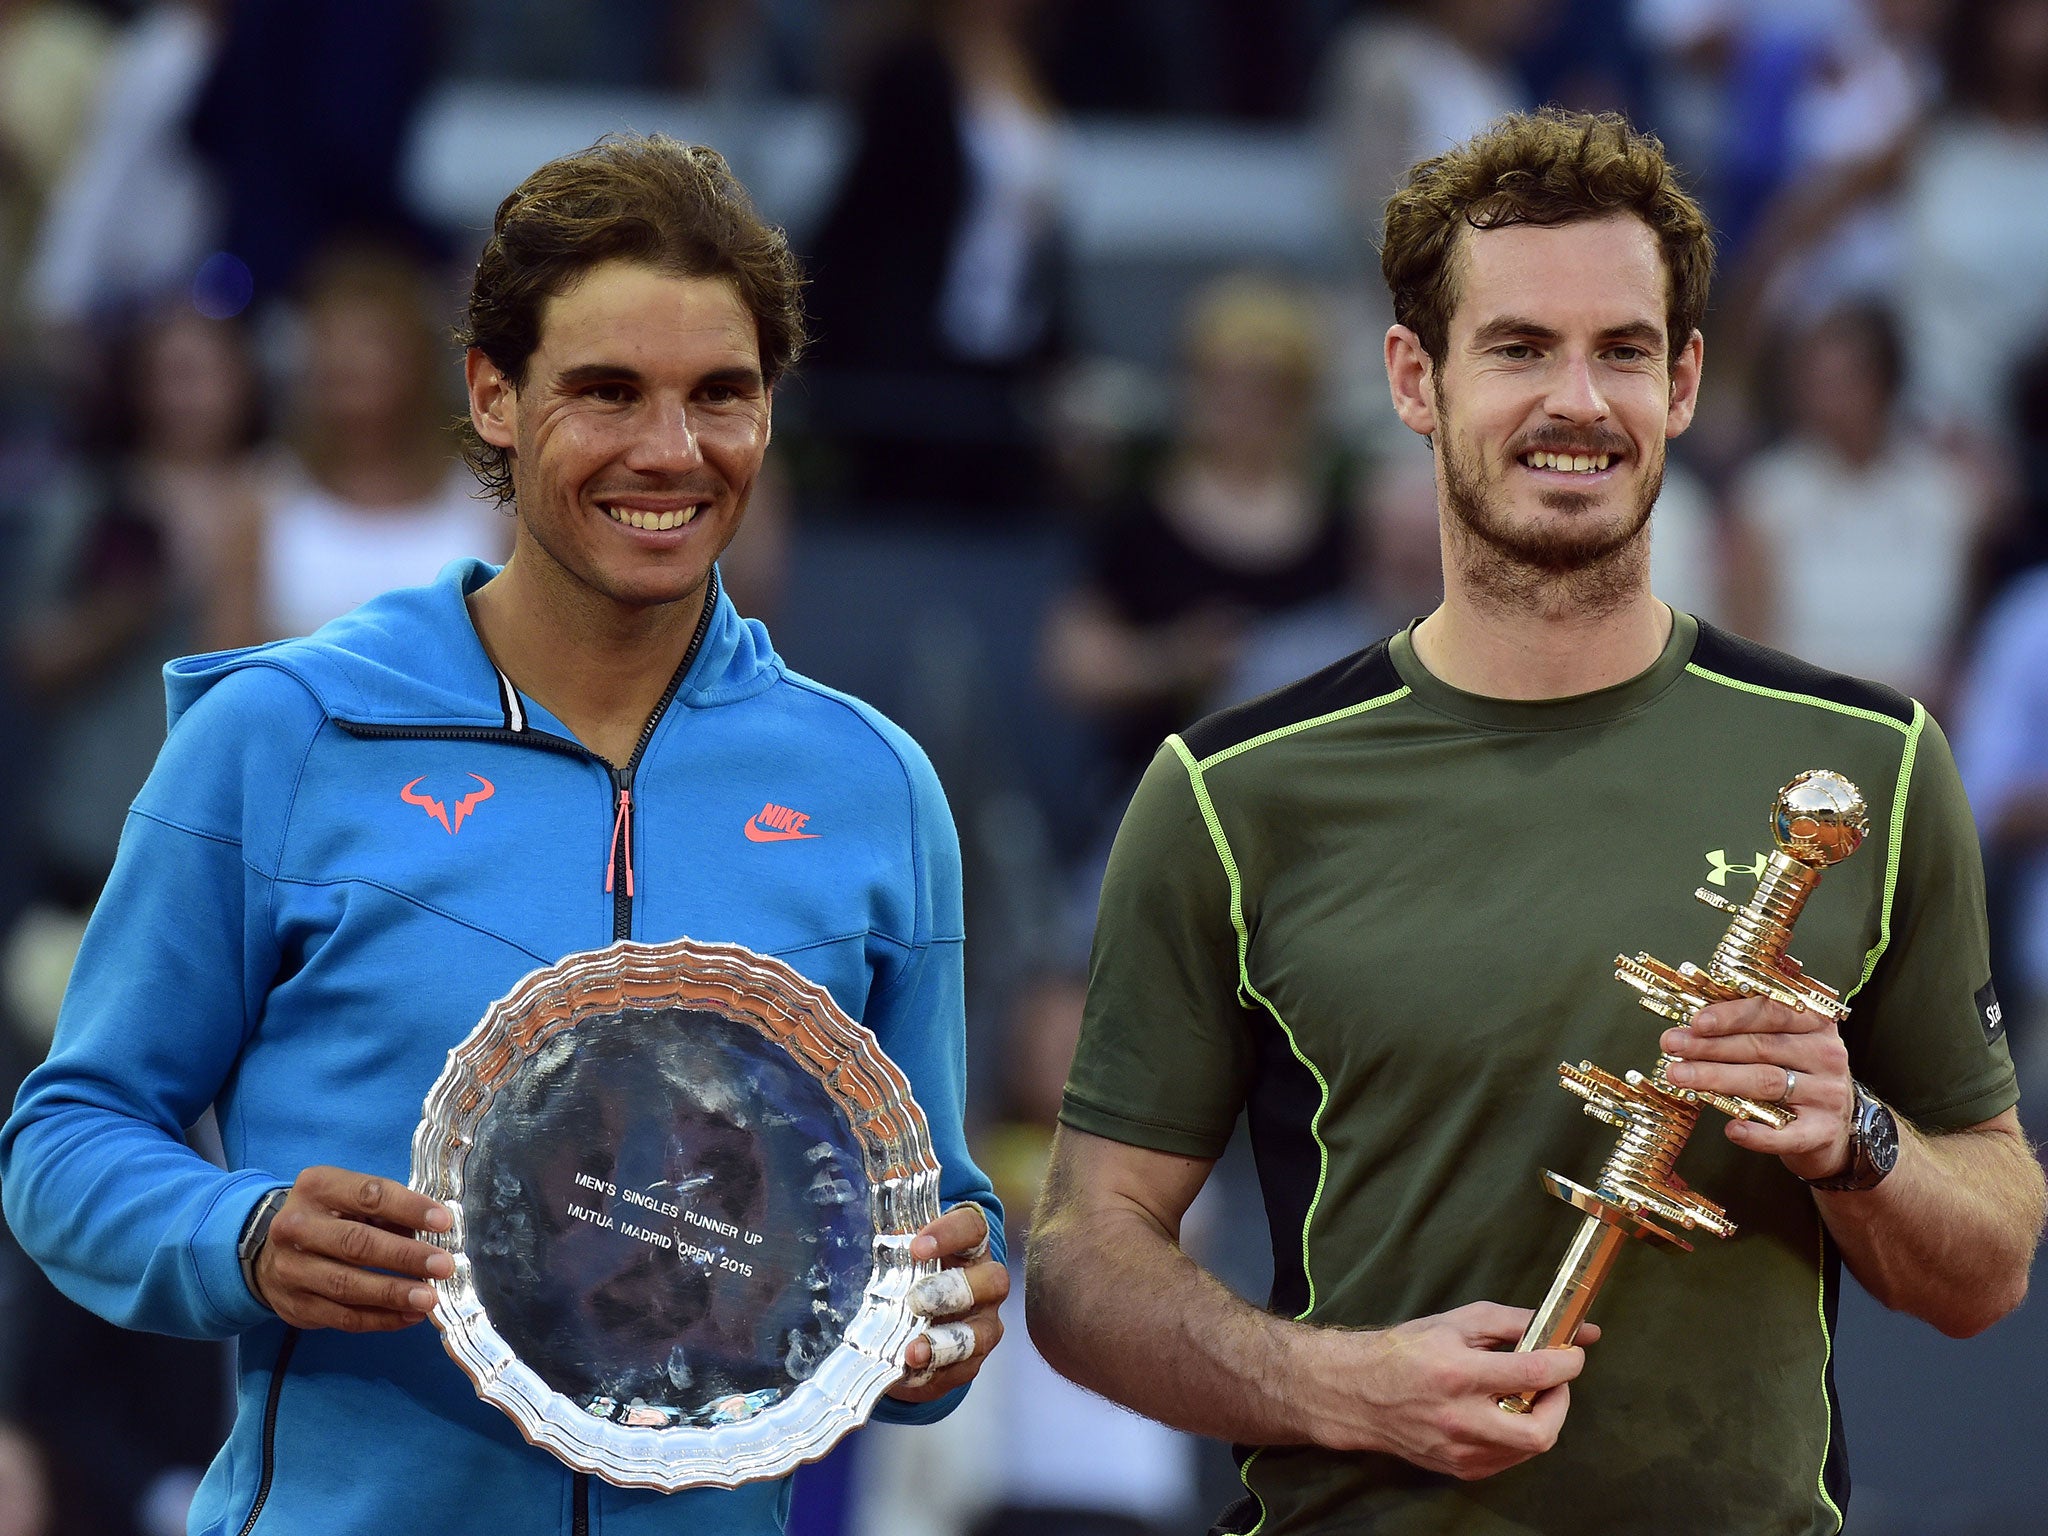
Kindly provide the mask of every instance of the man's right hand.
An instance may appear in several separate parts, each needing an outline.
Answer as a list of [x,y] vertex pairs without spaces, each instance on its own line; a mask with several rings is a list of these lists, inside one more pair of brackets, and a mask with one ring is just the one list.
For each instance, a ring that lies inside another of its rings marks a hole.
[[[1244,1445],[1321,1445],[1335,1450],[1383,1452],[1462,1479],[1486,1477],[1534,1457],[1554,1445],[1569,1406],[1564,1384],[1578,1376],[1598,1329],[1586,1324],[1570,1349],[1512,1353],[1533,1313],[1484,1301],[1381,1330],[1357,1330],[1282,1319],[1253,1306],[1196,1265],[1180,1246],[1181,1222],[1214,1161],[1133,1146],[1062,1125],[1056,1135],[1048,1179],[1033,1216],[1025,1297],[1032,1337],[1046,1361],[1072,1380],[1172,1426]],[[1504,1412],[1499,1397],[1532,1393],[1530,1414]]]
[[421,1230],[446,1231],[453,1222],[447,1208],[392,1180],[330,1167],[313,1167],[301,1172],[275,1217],[254,1266],[257,1294],[284,1322],[302,1329],[335,1328],[351,1332],[391,1331],[422,1322],[434,1304],[434,1291],[421,1281],[454,1275],[451,1255],[411,1235]]
[[[1389,1452],[1424,1468],[1468,1480],[1490,1476],[1547,1451],[1555,1442],[1569,1406],[1568,1383],[1584,1369],[1584,1346],[1600,1336],[1597,1325],[1583,1324],[1572,1348],[1512,1352],[1533,1314],[1529,1310],[1479,1302],[1375,1332],[1316,1329],[1296,1335],[1304,1354],[1303,1382],[1314,1382],[1316,1441],[1333,1449]],[[1532,1410],[1527,1415],[1505,1412],[1497,1404],[1502,1395],[1536,1393]]]

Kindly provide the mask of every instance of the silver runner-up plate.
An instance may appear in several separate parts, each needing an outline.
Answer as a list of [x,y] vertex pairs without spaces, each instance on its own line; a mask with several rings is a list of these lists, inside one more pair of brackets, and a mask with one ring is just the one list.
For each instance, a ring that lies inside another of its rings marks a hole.
[[432,1087],[413,1144],[412,1186],[452,1211],[452,1230],[424,1236],[453,1254],[455,1274],[434,1284],[441,1341],[484,1399],[506,1412],[529,1441],[614,1484],[671,1491],[772,1479],[826,1453],[903,1374],[906,1349],[923,1325],[906,1300],[914,1281],[938,1266],[909,1256],[910,1238],[938,1215],[938,1171],[926,1120],[903,1073],[825,991],[780,962],[742,947],[680,940],[659,945],[623,942],[534,971],[488,1010]]

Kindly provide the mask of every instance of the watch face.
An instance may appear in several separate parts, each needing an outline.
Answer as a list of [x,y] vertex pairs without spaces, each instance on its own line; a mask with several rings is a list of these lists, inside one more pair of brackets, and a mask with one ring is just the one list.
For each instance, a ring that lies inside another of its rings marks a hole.
[[1899,1154],[1899,1145],[1896,1123],[1891,1111],[1881,1103],[1871,1101],[1866,1110],[1861,1127],[1867,1157],[1879,1175],[1888,1174],[1896,1164]]

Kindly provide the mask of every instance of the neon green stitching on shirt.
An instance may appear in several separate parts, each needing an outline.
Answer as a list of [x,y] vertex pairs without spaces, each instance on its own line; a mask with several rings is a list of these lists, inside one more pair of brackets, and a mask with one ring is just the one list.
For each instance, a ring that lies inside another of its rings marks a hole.
[[1271,730],[1221,750],[1196,763],[1183,747],[1180,752],[1192,769],[1206,770],[1237,755],[1280,738],[1321,725],[1370,711],[1408,696],[1412,690],[1404,685],[1392,692],[1315,717]]
[[1180,737],[1175,735],[1168,738],[1187,769],[1197,802],[1227,877],[1230,891],[1230,916],[1237,939],[1240,991],[1263,1007],[1281,1028],[1291,1051],[1317,1082],[1321,1099],[1308,1127],[1319,1152],[1319,1178],[1303,1224],[1302,1255],[1309,1301],[1296,1320],[1306,1319],[1315,1308],[1315,1286],[1309,1266],[1308,1236],[1314,1213],[1326,1183],[1330,1152],[1320,1133],[1320,1122],[1330,1100],[1328,1080],[1302,1050],[1292,1030],[1276,1008],[1255,988],[1248,974],[1248,930],[1244,916],[1240,872],[1206,786],[1204,773]]
[[1816,1478],[1816,1486],[1821,1499],[1836,1518],[1838,1536],[1845,1524],[1845,1516],[1824,1485],[1827,1450],[1832,1444],[1832,1408],[1826,1388],[1826,1374],[1832,1355],[1832,1339],[1826,1316],[1826,1230],[1822,1228],[1819,1239],[1820,1245],[1819,1285],[1817,1297],[1817,1307],[1824,1347],[1821,1375],[1821,1394],[1826,1422],[1821,1469]]
[[1688,663],[1686,670],[1706,680],[1741,691],[1783,701],[1800,703],[1890,727],[1904,734],[1917,730],[1919,707],[1916,701],[1916,724],[1911,727],[1888,715],[1812,695],[1770,688],[1718,674],[1695,663]]
[[1268,1512],[1263,1499],[1250,1484],[1249,1475],[1250,1468],[1261,1451],[1254,1449],[1239,1467],[1240,1482],[1259,1505],[1259,1518],[1245,1536],[1257,1536],[1264,1526],[1268,1517]]
[[1861,976],[1844,1000],[1852,1000],[1868,981],[1889,943],[1892,911],[1898,876],[1908,804],[1908,791],[1919,742],[1927,716],[1921,705],[1915,700],[1913,722],[1908,732],[1899,768],[1892,813],[1886,872],[1881,904],[1879,938],[1868,952]]
[[[1331,1099],[1328,1081],[1301,1048],[1293,1032],[1277,1009],[1252,984],[1248,970],[1248,930],[1244,915],[1241,875],[1207,787],[1203,769],[1179,735],[1167,739],[1185,766],[1197,804],[1227,878],[1230,894],[1230,917],[1237,940],[1240,993],[1253,999],[1275,1019],[1296,1059],[1313,1075],[1321,1097],[1308,1127],[1318,1150],[1319,1168],[1317,1184],[1303,1219],[1301,1249],[1308,1300],[1296,1320],[1307,1319],[1315,1308],[1315,1286],[1309,1260],[1309,1238],[1314,1216],[1327,1182],[1329,1150],[1320,1133],[1320,1123]],[[1241,1480],[1260,1506],[1260,1518],[1247,1536],[1254,1536],[1265,1524],[1267,1513],[1263,1499],[1249,1483],[1248,1471],[1258,1452],[1254,1451],[1240,1467]]]

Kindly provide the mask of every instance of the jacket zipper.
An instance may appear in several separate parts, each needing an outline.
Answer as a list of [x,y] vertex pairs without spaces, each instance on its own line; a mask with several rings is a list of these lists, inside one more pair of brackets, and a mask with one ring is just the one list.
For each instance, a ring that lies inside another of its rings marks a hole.
[[[706,601],[684,658],[645,723],[624,768],[609,765],[614,785],[614,820],[606,874],[606,890],[613,895],[613,941],[630,939],[635,885],[632,856],[632,788],[639,764],[652,737],[673,699],[705,636],[719,594],[718,575],[715,566],[708,581]],[[578,1471],[573,1480],[572,1536],[590,1536],[590,1476]],[[623,860],[623,873],[617,866]]]
[[[614,821],[612,845],[608,855],[606,889],[614,897],[613,940],[630,939],[635,886],[632,858],[632,791],[639,765],[657,727],[665,715],[705,637],[720,591],[718,573],[714,566],[707,583],[705,603],[683,660],[644,723],[624,768],[610,767],[614,784]],[[624,863],[623,878],[616,878],[615,862],[622,854]]]
[[631,836],[631,791],[627,783],[615,777],[616,809],[606,873],[605,889],[607,893],[615,893],[615,881],[623,843],[623,894],[630,900],[634,894]]
[[[614,765],[573,740],[550,733],[495,727],[403,727],[336,721],[349,734],[368,739],[477,740],[529,746],[604,764],[613,782],[614,816],[604,889],[613,896],[612,940],[630,940],[635,883],[632,859],[632,789],[637,769],[654,733],[701,648],[720,595],[719,575],[714,565],[707,581],[705,600],[693,635],[665,690],[648,717],[623,768]],[[573,1474],[572,1536],[590,1536],[590,1475],[580,1471]],[[255,1508],[260,1509],[271,1475],[269,1428],[275,1405],[275,1383],[266,1428],[263,1480]],[[623,853],[623,873],[618,867]]]
[[261,1470],[259,1482],[247,1519],[241,1529],[240,1536],[250,1536],[267,1499],[273,1481],[275,1468],[275,1432],[282,1387],[288,1365],[300,1334],[296,1328],[287,1328],[274,1367],[266,1398],[261,1437]]

